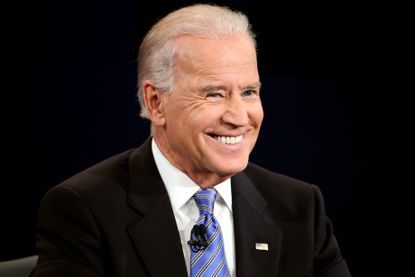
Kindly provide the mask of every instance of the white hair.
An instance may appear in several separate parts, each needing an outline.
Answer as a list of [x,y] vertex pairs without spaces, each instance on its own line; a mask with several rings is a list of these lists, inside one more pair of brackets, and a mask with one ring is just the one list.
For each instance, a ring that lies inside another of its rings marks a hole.
[[173,66],[174,68],[176,50],[177,46],[174,39],[180,36],[187,35],[203,38],[212,39],[223,38],[247,34],[256,47],[255,36],[252,31],[246,15],[240,12],[232,10],[226,7],[204,4],[196,4],[173,11],[156,23],[149,31],[144,38],[139,48],[138,61],[138,97],[141,109],[140,115],[145,118],[148,118],[147,111],[143,98],[143,82],[146,80],[152,80],[155,87],[164,92],[168,93],[172,90],[174,83]]

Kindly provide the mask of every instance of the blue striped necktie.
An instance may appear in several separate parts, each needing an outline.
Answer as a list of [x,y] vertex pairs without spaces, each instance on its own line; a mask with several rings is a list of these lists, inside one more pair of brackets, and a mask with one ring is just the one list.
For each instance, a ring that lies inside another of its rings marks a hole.
[[[219,224],[213,214],[214,204],[216,198],[217,192],[215,189],[210,188],[208,189],[202,189],[195,193],[194,197],[200,212],[200,216],[196,224],[205,226],[208,244],[206,247],[203,247],[197,251],[191,250],[191,277],[218,277],[231,276],[227,265],[222,235]],[[192,239],[195,239],[194,234],[192,231]]]

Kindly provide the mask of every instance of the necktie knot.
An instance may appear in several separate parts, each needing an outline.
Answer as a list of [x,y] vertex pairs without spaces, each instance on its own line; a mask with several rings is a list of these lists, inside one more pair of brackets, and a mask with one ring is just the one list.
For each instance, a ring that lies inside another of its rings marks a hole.
[[201,215],[205,214],[209,214],[212,215],[213,213],[215,200],[217,195],[217,191],[212,188],[208,188],[210,189],[201,189],[194,194],[194,198],[199,209]]

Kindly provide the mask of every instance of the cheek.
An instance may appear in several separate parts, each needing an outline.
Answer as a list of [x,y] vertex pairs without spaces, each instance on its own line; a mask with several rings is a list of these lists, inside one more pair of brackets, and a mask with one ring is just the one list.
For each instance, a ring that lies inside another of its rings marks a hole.
[[191,114],[190,115],[190,119],[195,129],[202,129],[206,128],[213,127],[215,123],[219,120],[223,112],[221,108],[218,106],[214,105],[211,105],[200,108],[196,110]]
[[261,103],[257,105],[251,109],[250,108],[249,114],[252,121],[255,125],[258,125],[258,128],[261,124],[264,116],[264,114]]

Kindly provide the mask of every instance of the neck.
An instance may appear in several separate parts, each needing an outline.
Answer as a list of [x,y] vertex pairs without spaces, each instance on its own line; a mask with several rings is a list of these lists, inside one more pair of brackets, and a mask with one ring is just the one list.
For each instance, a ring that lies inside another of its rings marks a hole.
[[194,182],[202,188],[206,189],[207,188],[212,188],[221,183],[232,176],[225,175],[223,176],[206,170],[204,171],[195,169],[187,168],[184,164],[179,162],[181,160],[176,158],[175,152],[171,150],[168,146],[169,145],[165,140],[164,136],[157,136],[157,132],[152,132],[152,135],[158,148],[165,158],[175,167],[181,171],[185,174]]

